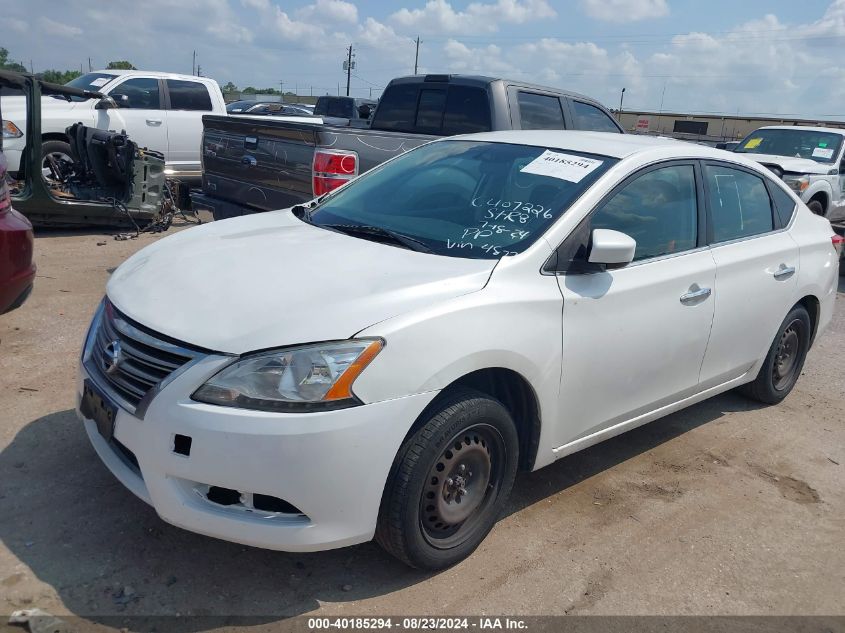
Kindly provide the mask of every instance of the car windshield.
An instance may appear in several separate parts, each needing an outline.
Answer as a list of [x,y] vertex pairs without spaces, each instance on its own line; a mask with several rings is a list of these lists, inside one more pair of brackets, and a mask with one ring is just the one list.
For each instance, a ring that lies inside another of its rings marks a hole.
[[738,153],[764,154],[803,158],[813,160],[820,163],[833,163],[838,155],[843,139],[842,135],[835,133],[803,129],[761,129],[752,133],[733,150]]
[[[82,75],[64,84],[66,86],[83,90],[101,92],[104,87],[116,77],[116,75],[105,73],[97,73],[95,72]],[[70,97],[75,101],[85,101],[80,97]],[[65,99],[65,96],[59,96],[60,99]]]
[[309,214],[308,220],[314,224],[362,235],[361,226],[376,235],[388,232],[406,238],[435,254],[476,259],[493,259],[522,252],[538,239],[616,160],[606,156],[534,146],[464,140],[434,142],[415,149],[371,171],[330,195]]

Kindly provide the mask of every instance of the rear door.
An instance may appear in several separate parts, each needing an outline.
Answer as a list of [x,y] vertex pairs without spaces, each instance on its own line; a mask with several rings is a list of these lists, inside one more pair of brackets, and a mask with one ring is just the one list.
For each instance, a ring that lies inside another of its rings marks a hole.
[[131,140],[141,147],[160,152],[168,157],[168,139],[162,90],[158,78],[153,77],[132,76],[124,79],[118,79],[116,84],[109,87],[108,93],[117,103],[118,109],[95,110],[97,119],[96,128],[119,131],[126,130]]
[[182,175],[199,175],[201,171],[201,162],[200,158],[203,126],[202,119],[203,114],[211,113],[213,109],[211,96],[207,87],[203,82],[179,79],[166,79],[167,124],[169,143],[168,168]]
[[716,162],[705,162],[703,166],[708,219],[708,236],[716,266],[715,311],[711,336],[701,372],[702,388],[712,387],[743,375],[765,356],[782,321],[795,301],[799,262],[799,248],[777,217],[763,175],[736,165]]

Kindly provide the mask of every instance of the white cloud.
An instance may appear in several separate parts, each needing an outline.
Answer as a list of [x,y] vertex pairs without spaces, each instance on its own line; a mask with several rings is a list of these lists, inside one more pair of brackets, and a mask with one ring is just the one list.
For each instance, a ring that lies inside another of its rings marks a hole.
[[[599,20],[624,23],[647,19],[663,17],[669,14],[669,7],[666,0],[582,0],[582,5],[585,12],[591,17]],[[707,10],[702,6],[699,10]]]
[[28,28],[28,23],[25,21],[20,19],[7,17],[5,20],[5,24],[10,28],[15,31],[22,33],[26,32]]
[[356,41],[362,45],[377,49],[391,50],[395,50],[399,47],[410,47],[410,38],[398,35],[393,28],[378,21],[371,17],[367,17],[364,23],[358,26]]
[[245,7],[255,9],[261,11],[266,11],[270,9],[271,5],[269,0],[241,0],[242,5]]
[[349,23],[355,25],[358,23],[358,10],[355,4],[342,0],[318,0],[313,4],[299,9],[296,13],[299,18],[303,20],[314,20],[326,22],[330,22]]
[[463,33],[494,32],[498,30],[501,24],[521,24],[531,21],[555,17],[556,13],[546,0],[497,0],[491,3],[474,2],[468,5],[465,11],[456,11],[447,0],[428,0],[423,9],[411,9],[403,8],[391,15],[390,20],[396,24],[407,29],[413,29],[422,33]]
[[46,34],[64,37],[75,37],[81,35],[83,32],[81,28],[72,25],[59,22],[43,16],[39,18],[39,26]]

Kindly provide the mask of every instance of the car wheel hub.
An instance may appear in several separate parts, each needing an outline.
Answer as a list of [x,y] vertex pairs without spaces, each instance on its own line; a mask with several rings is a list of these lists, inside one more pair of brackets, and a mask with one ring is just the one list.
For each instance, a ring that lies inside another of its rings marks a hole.
[[503,456],[498,452],[503,450],[500,436],[485,426],[467,429],[452,439],[431,468],[424,488],[420,505],[420,520],[424,535],[429,542],[440,547],[453,546],[463,540],[466,533],[472,529],[475,521],[487,506],[498,483],[498,470],[497,460]]

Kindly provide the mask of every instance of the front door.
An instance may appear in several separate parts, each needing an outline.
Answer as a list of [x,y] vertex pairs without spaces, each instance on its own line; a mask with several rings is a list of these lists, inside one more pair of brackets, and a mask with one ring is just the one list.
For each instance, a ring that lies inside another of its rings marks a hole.
[[168,133],[159,80],[153,77],[141,77],[133,76],[110,87],[109,94],[118,104],[118,109],[96,110],[98,120],[96,124],[98,128],[120,132],[124,130],[128,133],[130,139],[140,147],[161,152],[168,158]]
[[[697,389],[701,364],[707,347],[714,310],[715,263],[700,234],[699,199],[701,195],[698,171],[691,161],[651,167],[628,180],[581,225],[566,242],[599,228],[614,229],[635,238],[637,246],[634,262],[623,268],[601,272],[567,273],[558,277],[563,303],[563,343],[560,400],[561,419],[557,431],[557,446],[564,446],[693,394]],[[571,252],[584,254],[586,248],[577,245]]]

